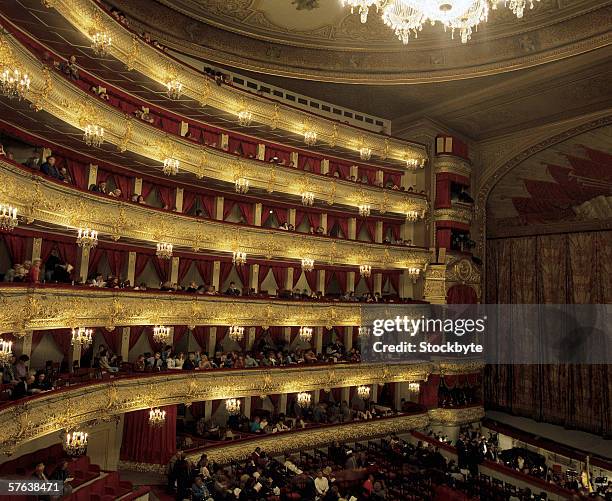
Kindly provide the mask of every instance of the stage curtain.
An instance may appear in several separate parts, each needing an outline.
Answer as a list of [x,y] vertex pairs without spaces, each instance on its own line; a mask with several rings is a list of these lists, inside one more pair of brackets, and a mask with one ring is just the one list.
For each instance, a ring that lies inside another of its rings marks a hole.
[[176,405],[162,407],[166,412],[166,420],[162,427],[150,427],[149,422],[149,409],[126,413],[124,419],[124,425],[120,456],[121,460],[142,463],[160,464],[165,465],[176,451],[176,424],[177,410]]
[[[611,271],[612,235],[610,231],[570,233],[490,240],[487,244],[487,279],[485,291],[487,303],[513,304],[609,304],[612,299],[612,276]],[[608,365],[559,364],[555,365],[503,365],[487,366],[484,373],[484,396],[487,407],[534,419],[612,437],[612,379]]]

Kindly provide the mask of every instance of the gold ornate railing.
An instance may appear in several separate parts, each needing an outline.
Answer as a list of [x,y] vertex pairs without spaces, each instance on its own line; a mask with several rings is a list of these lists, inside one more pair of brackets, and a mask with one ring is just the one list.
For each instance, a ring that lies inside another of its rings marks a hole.
[[116,145],[119,151],[129,151],[159,162],[160,171],[164,160],[169,157],[179,160],[181,169],[194,174],[199,178],[206,177],[230,183],[239,178],[249,179],[251,187],[263,189],[270,193],[277,191],[297,196],[306,191],[312,192],[317,200],[322,200],[330,205],[339,204],[355,207],[366,204],[383,213],[407,214],[410,210],[422,213],[427,210],[428,201],[422,196],[339,180],[290,168],[237,157],[221,150],[198,145],[186,140],[169,135],[152,126],[124,114],[83,91],[55,72],[47,68],[11,36],[5,35],[0,38],[0,45],[10,49],[12,56],[31,77],[31,89],[28,96],[36,110],[44,110],[62,121],[82,130],[89,124],[101,125],[105,131],[105,141]]
[[211,79],[150,46],[134,35],[122,25],[116,22],[94,3],[88,0],[44,0],[45,5],[54,8],[70,23],[89,38],[98,32],[106,32],[112,39],[110,54],[125,64],[127,69],[136,71],[164,85],[171,80],[179,80],[183,85],[183,93],[205,105],[237,114],[241,110],[246,109],[253,114],[254,121],[295,134],[302,134],[307,130],[315,130],[319,141],[357,151],[362,147],[369,147],[374,154],[381,158],[402,161],[413,159],[425,161],[427,157],[425,146],[418,144],[372,133],[298,110],[225,85],[221,86],[214,85]]
[[20,215],[30,222],[36,220],[46,223],[75,229],[86,226],[99,232],[101,236],[109,235],[115,240],[122,238],[134,239],[151,244],[162,241],[171,243],[177,248],[231,252],[238,249],[252,256],[260,256],[270,259],[275,257],[295,259],[309,258],[318,263],[355,265],[368,264],[375,268],[402,268],[415,267],[424,268],[429,258],[426,249],[379,245],[350,240],[325,238],[304,234],[271,230],[259,227],[232,225],[211,219],[198,219],[172,212],[159,211],[136,204],[127,203],[74,189],[69,185],[45,181],[41,176],[34,175],[11,163],[0,159],[0,171],[2,178],[0,185],[0,202],[16,207]]

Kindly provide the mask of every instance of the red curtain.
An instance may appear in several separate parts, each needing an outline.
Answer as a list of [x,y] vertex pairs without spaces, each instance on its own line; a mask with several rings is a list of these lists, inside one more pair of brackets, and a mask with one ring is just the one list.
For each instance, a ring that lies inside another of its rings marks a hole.
[[335,275],[339,283],[342,292],[346,294],[347,288],[347,271],[335,270]]
[[342,238],[348,239],[348,226],[349,220],[345,217],[328,214],[327,225],[327,231],[328,235],[330,234],[335,225],[337,225],[342,233]]
[[329,166],[329,173],[333,176],[338,171],[340,179],[347,179],[350,175],[350,164],[349,164],[335,160],[330,159]]
[[387,279],[397,295],[399,293],[399,287],[400,281],[401,271],[387,271],[382,273],[383,281],[383,287]]
[[180,125],[179,121],[174,119],[163,116],[161,116],[161,126],[163,130],[170,133],[174,135],[178,135],[180,131]]
[[175,203],[175,189],[168,186],[162,185],[158,185],[157,190],[158,198],[162,204],[162,206],[167,206],[169,210],[173,210]]
[[71,333],[70,329],[54,329],[46,332],[51,335],[55,343],[63,354],[65,358],[69,357],[71,350]]
[[383,183],[385,187],[390,180],[393,185],[400,187],[401,183],[401,173],[397,172],[385,171],[383,171]]
[[478,302],[476,293],[473,288],[467,285],[463,284],[458,284],[449,288],[447,295],[447,304],[475,304]]
[[401,235],[401,224],[397,223],[385,222],[383,220],[383,240],[390,231],[392,240],[398,240]]
[[360,275],[358,270],[355,275],[359,275],[359,278],[356,285],[358,285],[361,280],[365,280],[366,286],[369,292],[372,293],[373,291],[373,281],[374,273],[368,277],[364,277]]
[[117,277],[121,276],[123,269],[129,257],[129,252],[121,250],[106,249],[106,255],[109,266],[113,275]]
[[281,289],[286,289],[287,275],[288,275],[287,270],[288,268],[283,266],[273,265],[272,268],[273,275],[278,288]]
[[197,260],[196,263],[197,270],[205,284],[209,285],[212,284],[214,262],[206,260]]
[[316,212],[308,212],[298,209],[296,211],[295,228],[297,229],[301,224],[305,217],[308,219],[309,225],[315,229],[320,225],[320,214]]
[[271,268],[271,266],[266,264],[260,264],[259,266],[258,279],[258,290],[260,290],[262,284],[269,272]]
[[298,168],[301,170],[312,172],[317,174],[321,172],[321,158],[306,155],[300,152],[298,156]]
[[318,273],[314,270],[310,272],[304,272],[308,285],[311,290],[312,291],[316,292],[317,290],[317,277]]
[[126,413],[124,419],[124,427],[120,455],[121,460],[141,463],[166,464],[176,451],[176,426],[177,410],[176,405],[161,408],[166,412],[166,419],[162,427],[150,427],[149,422],[149,409]]
[[191,191],[185,190],[183,193],[183,204],[182,213],[189,213],[193,209],[197,199],[200,197],[197,193]]
[[108,331],[106,328],[101,328],[100,331],[104,339],[105,343],[113,353],[118,354],[121,350],[121,344],[122,334],[121,329],[116,328],[112,331]]
[[183,338],[186,334],[187,334],[188,330],[187,326],[183,325],[179,326],[174,326],[173,341],[173,345],[176,346]]
[[140,338],[145,328],[144,326],[134,326],[130,328],[129,350],[130,352]]
[[160,259],[155,256],[151,258],[153,264],[157,274],[159,278],[161,283],[168,281],[170,278],[171,259]]
[[285,165],[289,165],[290,161],[290,151],[280,148],[276,146],[266,144],[265,155],[265,161],[270,161],[274,157],[276,157],[280,160],[284,160]]
[[94,247],[90,252],[90,255],[88,265],[88,276],[90,276],[97,273],[98,266],[101,259],[105,254],[106,250],[98,247]]
[[142,197],[146,200],[151,192],[155,187],[152,183],[146,180],[143,180],[141,189],[141,193]]
[[3,234],[2,236],[7,247],[8,252],[10,257],[13,264],[22,264],[26,257],[26,248],[28,240],[26,236],[17,235]]
[[178,277],[178,282],[180,285],[187,274],[194,260],[193,259],[181,256],[179,260]]
[[262,226],[267,221],[271,214],[271,211],[275,215],[279,225],[284,223],[288,221],[287,216],[287,210],[286,208],[267,205],[262,205]]
[[366,227],[366,232],[371,242],[375,242],[376,228],[376,221],[369,219],[358,219],[356,226],[356,234],[358,237],[363,227]]
[[219,285],[220,289],[222,288],[226,281],[229,277],[233,268],[233,263],[229,261],[221,261],[220,266],[220,276]]
[[239,266],[235,266],[236,271],[239,277],[243,287],[248,288],[250,287],[249,280],[249,273],[250,267],[247,263],[246,265]]
[[368,184],[373,185],[375,184],[376,178],[376,169],[364,166],[358,166],[358,178],[359,180],[363,179],[363,176],[365,176],[367,180]]
[[136,285],[140,276],[144,271],[148,263],[152,256],[148,254],[137,253],[136,257],[135,266],[135,275],[134,273],[135,281],[135,285]]
[[75,186],[81,189],[87,189],[88,178],[89,174],[88,169],[88,165],[83,162],[78,161],[71,159],[66,159],[66,166]]
[[419,396],[419,404],[423,405],[429,409],[432,408],[436,408],[438,404],[438,396],[440,381],[440,374],[430,374],[426,382],[421,382]]
[[238,154],[245,157],[250,157],[248,156],[256,157],[257,151],[257,143],[252,142],[245,139],[239,136],[230,135],[228,143],[230,153]]
[[243,216],[247,223],[247,224],[252,225],[254,221],[254,204],[249,202],[238,202],[238,206]]
[[451,228],[437,228],[436,231],[437,248],[443,248],[450,249],[451,243]]
[[208,344],[209,327],[201,326],[197,326],[192,331],[193,336],[195,340],[198,344],[200,346],[201,350],[205,350]]

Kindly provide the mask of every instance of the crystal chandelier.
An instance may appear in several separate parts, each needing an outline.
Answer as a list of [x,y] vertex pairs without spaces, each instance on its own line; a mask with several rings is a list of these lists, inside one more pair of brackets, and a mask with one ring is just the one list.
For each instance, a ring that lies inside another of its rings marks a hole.
[[312,130],[307,130],[304,134],[304,141],[307,146],[314,146],[316,143],[317,139],[317,135],[316,131]]
[[238,251],[234,251],[233,253],[232,262],[234,265],[239,266],[246,264],[247,258],[246,253],[244,252]]
[[83,137],[84,142],[89,146],[99,147],[103,144],[104,140],[104,128],[94,124],[90,124],[85,127]]
[[76,457],[77,456],[81,456],[85,454],[87,450],[88,440],[88,434],[80,431],[74,431],[74,432],[66,434],[66,439],[64,443],[64,451],[70,456]]
[[363,204],[358,206],[360,216],[364,217],[368,217],[369,216],[371,212],[371,208],[369,204]]
[[179,100],[182,94],[183,85],[178,79],[172,79],[166,82],[166,86],[167,90],[166,93],[169,98],[173,100]]
[[228,413],[233,415],[235,414],[239,414],[240,412],[240,400],[235,398],[230,398],[225,401],[225,406]]
[[161,427],[165,424],[166,416],[166,411],[162,410],[158,408],[152,408],[149,413],[149,425],[153,427]]
[[420,160],[415,158],[406,158],[405,163],[406,161],[406,167],[411,170],[415,170],[420,167],[424,167],[424,160]]
[[0,204],[0,230],[9,231],[13,230],[18,224],[17,209],[10,206]]
[[29,90],[31,81],[27,73],[17,68],[5,68],[2,72],[0,83],[0,87],[2,91],[2,94],[10,99],[15,98],[22,100],[26,95]]
[[240,177],[235,180],[235,191],[238,193],[242,194],[246,194],[249,190],[249,180],[243,177]]
[[361,326],[359,327],[358,328],[358,337],[362,338],[363,337],[369,337],[371,331],[369,327],[365,327]]
[[228,333],[229,337],[234,341],[238,342],[243,339],[244,335],[244,327],[236,326],[231,326]]
[[88,347],[92,343],[93,339],[93,330],[81,327],[76,329],[72,329],[71,333],[72,333],[71,346],[80,345],[84,348]]
[[297,394],[297,402],[300,407],[305,408],[309,407],[311,403],[311,399],[312,397],[310,393],[306,392],[301,392]]
[[166,175],[170,176],[178,174],[180,163],[178,159],[168,157],[164,159],[163,167],[162,172]]
[[0,338],[0,366],[9,365],[11,361],[12,351],[12,341],[7,341]]
[[92,230],[88,228],[79,228],[78,232],[77,241],[78,246],[82,248],[92,248],[96,246],[98,242],[98,233],[96,230]]
[[366,386],[362,385],[357,387],[357,393],[358,397],[364,400],[368,399],[370,397],[371,389],[369,386]]
[[418,382],[409,382],[408,387],[410,392],[416,393],[419,392],[420,388],[420,383]]
[[372,153],[372,149],[364,146],[359,149],[360,157],[362,160],[366,161],[370,160]]
[[410,278],[416,283],[420,275],[421,271],[421,269],[417,267],[409,267],[407,271]]
[[[462,43],[469,41],[473,32],[477,29],[479,22],[487,22],[489,10],[495,10],[500,0],[341,0],[342,5],[349,5],[352,14],[357,9],[362,23],[366,22],[370,8],[376,8],[377,12],[381,9],[383,22],[388,26],[403,43],[407,44],[411,36],[416,37],[426,23],[435,24],[440,23],[445,30],[449,29],[453,39],[455,31],[459,31]],[[534,0],[504,0],[504,6],[508,7],[518,18],[522,18],[527,5],[532,9],[534,5]]]
[[305,206],[311,206],[314,204],[314,200],[315,198],[314,193],[306,191],[305,191],[301,193],[302,204]]
[[96,32],[92,37],[92,48],[95,54],[99,56],[104,56],[107,54],[110,47],[112,43],[112,38],[105,32]]
[[158,344],[163,344],[167,343],[170,339],[171,332],[169,327],[162,325],[156,325],[153,329],[153,340]]
[[300,339],[306,342],[310,342],[312,338],[313,333],[313,329],[309,327],[302,326],[299,330],[299,335]]
[[252,121],[253,117],[252,112],[251,112],[247,109],[243,109],[238,112],[238,119],[239,125],[245,127],[250,125]]
[[415,210],[411,210],[406,213],[406,217],[407,221],[412,222],[416,222],[419,218],[419,212]]
[[301,267],[303,271],[308,272],[309,272],[313,271],[314,267],[314,260],[309,258],[305,258],[301,259]]
[[371,275],[371,266],[369,265],[360,265],[359,270],[361,276],[364,277],[370,277]]
[[161,243],[157,243],[157,245],[156,256],[161,259],[169,259],[172,257],[173,251],[173,246],[171,243],[159,242]]

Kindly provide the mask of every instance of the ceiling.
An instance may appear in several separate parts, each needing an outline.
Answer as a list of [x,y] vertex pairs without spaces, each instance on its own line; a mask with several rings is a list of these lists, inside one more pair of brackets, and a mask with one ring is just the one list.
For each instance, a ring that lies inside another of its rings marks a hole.
[[586,223],[589,227],[603,226],[612,220],[612,126],[605,126],[573,137],[541,151],[519,164],[500,180],[492,190],[487,201],[487,231],[489,236],[506,235],[520,227],[529,227],[531,232],[535,226],[548,225],[557,229],[560,223],[574,230],[578,225]]

